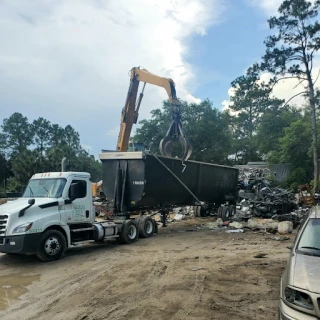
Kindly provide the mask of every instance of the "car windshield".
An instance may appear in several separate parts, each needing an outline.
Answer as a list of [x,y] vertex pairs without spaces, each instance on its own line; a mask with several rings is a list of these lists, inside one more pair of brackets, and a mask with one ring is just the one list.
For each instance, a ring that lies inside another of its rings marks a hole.
[[23,197],[28,198],[32,197],[35,198],[40,197],[53,198],[57,198],[61,197],[63,189],[66,183],[66,179],[62,178],[56,179],[51,179],[47,178],[49,179],[38,179],[30,180],[27,186],[23,195]]
[[298,250],[304,253],[316,255],[320,255],[320,219],[318,218],[311,218],[304,229],[299,241]]

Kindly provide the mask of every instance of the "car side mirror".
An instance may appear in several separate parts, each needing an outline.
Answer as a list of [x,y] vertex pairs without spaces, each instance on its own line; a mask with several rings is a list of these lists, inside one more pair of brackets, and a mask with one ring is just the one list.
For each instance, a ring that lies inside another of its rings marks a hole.
[[76,183],[72,183],[70,187],[70,200],[72,201],[76,199],[77,197],[78,199],[79,191],[79,185]]
[[29,198],[28,203],[30,206],[34,205],[35,201],[35,199],[30,199]]

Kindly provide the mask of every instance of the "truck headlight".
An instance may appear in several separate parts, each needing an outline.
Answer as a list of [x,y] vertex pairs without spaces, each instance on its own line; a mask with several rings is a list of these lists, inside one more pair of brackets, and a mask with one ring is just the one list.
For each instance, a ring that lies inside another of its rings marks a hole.
[[12,233],[21,233],[26,232],[31,228],[33,223],[27,223],[23,224],[19,226],[18,226],[14,229]]
[[286,287],[284,294],[285,298],[286,301],[290,303],[299,307],[304,308],[308,310],[314,310],[313,302],[312,301],[311,297],[307,294],[303,292],[293,289],[289,287]]

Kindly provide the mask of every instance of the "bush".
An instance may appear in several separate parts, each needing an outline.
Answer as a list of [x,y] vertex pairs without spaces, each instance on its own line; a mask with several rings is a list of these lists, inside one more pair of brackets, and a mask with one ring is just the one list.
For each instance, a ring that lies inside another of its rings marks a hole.
[[286,181],[286,186],[293,190],[295,192],[297,192],[298,188],[299,185],[306,184],[308,180],[308,176],[306,170],[303,168],[296,168],[291,172]]

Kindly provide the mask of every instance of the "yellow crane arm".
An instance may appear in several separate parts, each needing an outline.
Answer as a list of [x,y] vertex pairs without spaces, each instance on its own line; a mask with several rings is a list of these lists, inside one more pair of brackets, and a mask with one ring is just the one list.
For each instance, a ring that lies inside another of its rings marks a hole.
[[161,77],[151,73],[144,69],[134,68],[130,71],[132,72],[131,77],[131,78],[135,76],[136,77],[138,81],[155,85],[162,87],[166,90],[168,96],[171,103],[175,103],[178,100],[176,96],[175,84],[173,80],[169,78]]
[[[190,156],[192,151],[192,147],[183,132],[182,128],[180,108],[180,103],[176,95],[176,91],[174,82],[172,79],[158,76],[144,69],[140,69],[140,67],[131,68],[130,77],[130,84],[124,108],[123,108],[121,116],[120,132],[118,138],[117,151],[123,152],[127,151],[131,132],[133,124],[137,123],[138,115],[140,106],[143,96],[143,94],[146,83],[162,87],[165,89],[168,95],[171,106],[172,122],[166,135],[160,142],[159,150],[163,156],[171,157],[172,151],[172,143],[174,139],[178,139],[180,141],[182,148],[182,160],[187,160]],[[138,101],[137,100],[138,87],[140,82],[144,83],[142,91],[139,96]]]
[[[178,102],[176,95],[175,85],[172,79],[167,78],[158,76],[138,67],[133,67],[130,72],[130,84],[124,108],[123,107],[121,118],[120,132],[118,138],[117,151],[127,151],[131,132],[133,124],[137,123],[139,109],[143,97],[143,93],[146,83],[159,86],[164,88],[168,95],[170,102],[174,104]],[[143,90],[140,94],[138,101],[137,100],[138,87],[140,82],[144,82]]]

